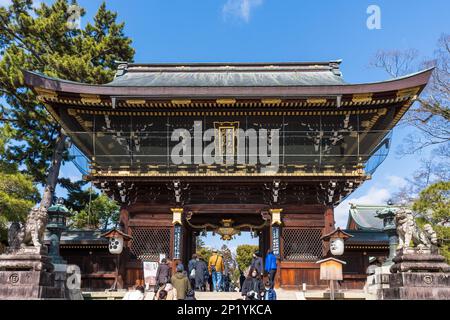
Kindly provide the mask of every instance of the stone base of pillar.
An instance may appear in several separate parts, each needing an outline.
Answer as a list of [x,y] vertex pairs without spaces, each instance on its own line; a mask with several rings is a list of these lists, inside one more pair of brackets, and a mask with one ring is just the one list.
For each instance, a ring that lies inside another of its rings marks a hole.
[[11,300],[64,299],[65,295],[64,290],[56,285],[54,267],[50,259],[47,255],[45,248],[25,247],[13,253],[0,255],[0,300]]

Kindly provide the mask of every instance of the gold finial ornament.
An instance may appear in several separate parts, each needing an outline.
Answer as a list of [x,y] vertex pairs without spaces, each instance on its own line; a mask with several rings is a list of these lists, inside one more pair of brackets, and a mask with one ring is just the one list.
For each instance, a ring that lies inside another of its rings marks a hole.
[[269,211],[272,217],[272,225],[281,225],[282,223],[281,218],[281,214],[283,210],[284,209],[269,209]]
[[172,224],[175,225],[177,224],[182,225],[182,218],[183,208],[171,208],[172,213],[173,215],[173,219]]

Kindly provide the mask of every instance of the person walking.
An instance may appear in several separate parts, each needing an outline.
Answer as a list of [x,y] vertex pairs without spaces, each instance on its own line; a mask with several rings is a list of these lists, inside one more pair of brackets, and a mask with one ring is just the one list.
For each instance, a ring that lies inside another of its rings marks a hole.
[[275,277],[277,270],[277,259],[272,250],[270,249],[269,249],[266,256],[265,263],[265,270],[268,275],[270,284],[270,286],[273,290],[275,281]]
[[258,251],[256,251],[253,255],[251,266],[252,269],[256,270],[256,271],[261,278],[263,275],[264,270],[263,267],[263,263],[260,252]]
[[247,278],[246,279],[243,284],[242,291],[241,293],[245,300],[260,300],[263,298],[264,294],[264,287],[260,276],[256,270],[252,268],[251,268]]
[[191,289],[190,282],[187,276],[184,271],[184,268],[182,264],[178,264],[176,268],[176,272],[171,278],[171,282],[174,288],[176,289],[177,293],[177,299],[180,300],[184,300],[186,296],[186,293]]
[[243,271],[240,268],[239,271],[240,275],[239,280],[239,289],[240,287],[239,291],[242,292],[243,284],[246,278]]
[[[158,266],[156,276],[156,283],[161,284],[165,284],[169,282],[171,278],[171,272],[172,274],[171,267],[165,258],[163,258]],[[159,288],[160,287],[156,286],[155,285],[155,293]]]
[[195,266],[195,288],[205,292],[206,288],[206,283],[208,280],[209,274],[207,265],[205,261],[199,257],[197,257],[197,260]]
[[191,286],[191,287],[194,291],[196,288],[195,280],[196,278],[196,271],[195,267],[197,263],[197,255],[193,253],[192,258],[188,263],[188,271],[189,279]]
[[213,254],[210,258],[208,264],[208,270],[212,277],[212,282],[214,290],[214,291],[218,292],[222,291],[222,274],[224,270],[224,264],[222,256],[218,254],[218,250],[214,249]]

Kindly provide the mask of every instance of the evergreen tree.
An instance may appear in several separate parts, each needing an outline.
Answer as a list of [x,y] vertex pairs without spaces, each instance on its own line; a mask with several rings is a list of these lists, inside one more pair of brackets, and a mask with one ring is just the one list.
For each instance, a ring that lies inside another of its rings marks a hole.
[[[76,1],[56,0],[51,6],[42,2],[38,8],[33,8],[31,0],[13,0],[9,7],[0,7],[0,101],[7,101],[0,104],[0,125],[7,122],[12,129],[14,142],[7,148],[5,157],[9,163],[14,163],[33,177],[34,182],[43,184],[45,188],[41,206],[47,208],[52,202],[54,191],[58,182],[64,187],[77,187],[69,184],[67,179],[57,179],[62,161],[69,159],[67,153],[66,137],[60,126],[53,120],[32,91],[24,87],[22,69],[40,72],[50,76],[80,82],[100,84],[112,81],[114,74],[116,60],[132,61],[134,53],[130,39],[124,35],[124,24],[116,22],[117,14],[106,9],[105,2],[100,6],[92,22],[87,24],[83,29],[76,29],[69,23],[73,13],[70,9],[78,6]],[[80,8],[79,12],[82,18],[86,12]]]
[[430,186],[422,191],[418,199],[413,203],[413,210],[421,215],[422,219],[418,219],[420,224],[431,223],[437,234],[441,244],[441,252],[446,258],[449,263],[450,261],[450,186],[450,182],[438,182]]
[[[26,218],[28,212],[33,207],[35,202],[39,200],[39,195],[37,190],[29,176],[19,173],[16,165],[5,163],[2,156],[5,152],[5,147],[8,142],[8,138],[10,134],[10,129],[6,126],[0,128],[0,242],[6,245],[7,235],[8,223],[12,221],[18,221],[23,222]],[[2,251],[1,244],[0,246],[0,254]]]

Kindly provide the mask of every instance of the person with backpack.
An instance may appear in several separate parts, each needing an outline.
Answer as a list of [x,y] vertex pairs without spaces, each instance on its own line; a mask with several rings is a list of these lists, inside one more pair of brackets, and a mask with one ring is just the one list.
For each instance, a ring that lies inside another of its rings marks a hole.
[[188,263],[188,271],[189,279],[191,286],[191,287],[194,291],[196,288],[195,280],[196,278],[196,267],[195,269],[197,262],[197,255],[193,253],[192,258]]
[[222,276],[224,269],[224,265],[223,258],[219,255],[217,249],[213,249],[213,254],[210,258],[208,264],[208,270],[210,274],[212,277],[212,282],[214,290],[214,291],[218,292],[222,291]]

